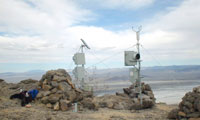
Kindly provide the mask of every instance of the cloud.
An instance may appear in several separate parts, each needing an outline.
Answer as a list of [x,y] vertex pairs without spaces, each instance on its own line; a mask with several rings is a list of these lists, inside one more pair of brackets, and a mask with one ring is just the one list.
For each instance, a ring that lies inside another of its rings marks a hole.
[[[120,66],[123,67],[123,50],[134,50],[134,48],[128,48],[136,43],[135,34],[131,29],[115,31],[108,30],[102,27],[81,25],[82,21],[88,21],[94,19],[94,13],[77,5],[77,1],[75,2],[63,0],[56,1],[42,0],[44,1],[36,0],[29,0],[28,3],[24,1],[20,1],[8,0],[4,1],[2,0],[0,6],[0,32],[3,32],[7,34],[0,35],[0,45],[2,46],[0,49],[1,63],[12,62],[30,63],[54,62],[71,62],[73,54],[78,50],[81,44],[80,38],[83,38],[91,48],[91,50],[86,50],[87,55],[87,63],[92,64],[104,59],[109,58],[105,63],[110,65],[116,63],[121,63]],[[180,64],[174,61],[180,61],[180,63],[191,64],[188,61],[200,60],[199,52],[200,52],[199,44],[200,44],[198,31],[200,31],[200,16],[197,11],[200,11],[200,4],[198,0],[188,0],[175,8],[171,8],[167,13],[157,15],[153,18],[143,24],[143,29],[141,35],[141,42],[145,49],[146,49],[155,56],[158,56],[159,60],[164,61],[170,61],[166,64]],[[108,9],[123,7],[130,8],[133,3],[127,0],[126,5],[125,2],[115,0],[117,1],[108,0],[104,5],[114,5]],[[152,65],[152,58],[145,52],[146,50],[142,49],[142,55],[143,63],[147,65]],[[141,4],[148,4],[142,0],[140,0]],[[132,7],[137,4],[136,2]],[[152,4],[150,0],[149,4]],[[137,5],[138,7],[143,5]]]
[[123,8],[130,9],[135,9],[146,6],[150,5],[155,1],[153,0],[106,0],[100,3],[102,3],[101,5],[104,7],[112,9],[116,9],[121,8],[119,9]]
[[86,16],[92,14],[89,10],[81,9],[69,0],[60,0],[56,1],[52,0],[30,0],[26,1],[20,0],[1,0],[0,9],[0,31],[11,33],[22,34],[28,34],[32,35],[43,34],[55,33],[64,28],[78,23],[82,21],[86,21],[88,20]]
[[[191,62],[187,64],[192,64],[192,59],[193,60],[200,60],[200,56],[196,53],[200,53],[200,49],[198,45],[200,44],[199,38],[200,36],[198,31],[200,31],[200,22],[199,24],[200,18],[199,12],[200,10],[200,1],[196,0],[186,0],[179,6],[170,10],[167,14],[163,15],[156,16],[156,18],[153,18],[152,22],[146,26],[145,34],[143,35],[145,42],[144,40],[144,45],[155,53],[156,53],[160,56],[162,60],[169,60],[171,59],[183,61],[188,59],[191,60]],[[196,64],[198,63],[193,63]]]
[[109,9],[119,9],[117,10],[121,9],[120,10],[126,9],[131,10],[137,9],[139,8],[148,6],[153,4],[155,0],[93,0],[91,1],[87,0],[85,1],[76,1],[78,2],[85,5],[86,6],[88,6],[92,8]]

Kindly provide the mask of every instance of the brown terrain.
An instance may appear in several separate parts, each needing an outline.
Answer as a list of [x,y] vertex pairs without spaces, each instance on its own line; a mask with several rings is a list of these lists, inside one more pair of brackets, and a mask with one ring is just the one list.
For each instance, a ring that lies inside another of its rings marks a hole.
[[[22,81],[18,84],[8,83],[0,79],[0,120],[167,120],[168,115],[171,110],[178,108],[178,105],[168,105],[164,103],[155,103],[155,99],[152,92],[150,90],[152,89],[147,85],[143,84],[144,88],[143,92],[145,97],[144,100],[144,106],[138,109],[133,109],[136,107],[138,108],[137,104],[138,98],[134,98],[131,102],[130,99],[134,94],[132,87],[124,89],[124,93],[117,93],[117,95],[106,95],[102,97],[97,97],[88,95],[83,91],[76,89],[70,81],[70,77],[64,72],[61,70],[63,74],[68,79],[64,81],[66,85],[72,89],[70,89],[63,85],[63,81],[59,78],[65,79],[60,72],[54,71],[47,72],[39,82],[35,80],[30,79]],[[18,93],[20,89],[28,90],[38,88],[39,85],[41,87],[40,94],[43,93],[43,95],[44,96],[38,94],[41,97],[37,97],[37,99],[31,103],[31,108],[21,107],[20,100],[16,99],[11,100],[9,97],[13,94]],[[58,84],[57,91],[47,82],[55,81],[56,78]],[[78,102],[78,112],[73,112],[74,107],[72,101]],[[67,95],[67,93],[61,91],[62,89],[69,92],[74,94],[73,96]],[[58,99],[54,97],[58,92],[60,96],[63,96]],[[71,106],[63,104],[66,100],[69,105]],[[47,91],[51,95],[44,95]],[[58,108],[54,106],[58,103]],[[59,77],[60,74],[63,77]],[[47,77],[51,75],[53,77]],[[43,99],[47,97],[49,99]],[[62,84],[59,86],[60,82]],[[50,78],[50,81],[47,79]]]

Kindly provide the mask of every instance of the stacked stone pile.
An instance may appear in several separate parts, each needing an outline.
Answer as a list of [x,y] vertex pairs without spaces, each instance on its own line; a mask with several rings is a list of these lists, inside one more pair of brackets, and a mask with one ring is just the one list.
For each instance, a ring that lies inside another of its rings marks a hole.
[[106,107],[111,109],[124,110],[141,109],[150,108],[154,106],[155,104],[155,98],[150,86],[147,84],[142,83],[141,85],[142,91],[142,105],[140,104],[139,87],[137,85],[133,84],[128,88],[124,88],[124,93],[116,93],[116,95],[105,95],[101,97],[100,97],[95,101],[97,102],[99,107]]
[[39,87],[41,88],[38,95],[37,94],[37,99],[47,106],[49,108],[51,108],[55,110],[61,110],[65,111],[70,109],[73,103],[82,101],[83,99],[88,97],[92,97],[92,93],[90,92],[83,91],[75,88],[76,87],[72,84],[70,75],[63,69],[59,69],[57,70],[51,70],[44,74],[39,82]]
[[[155,100],[156,100],[154,96],[153,92],[149,84],[141,83],[141,97],[139,93],[140,90],[138,85],[137,84],[133,84],[128,88],[124,88],[123,91],[124,89],[124,94],[128,95],[129,98],[133,101],[134,105],[133,107],[135,107],[137,109],[151,108],[152,107],[155,105]],[[142,103],[143,103],[141,107],[140,104],[140,100],[142,97]]]
[[168,118],[171,119],[185,119],[194,120],[198,119],[199,120],[200,118],[200,86],[198,87],[193,88],[193,91],[191,92],[186,93],[184,97],[183,97],[181,102],[179,104],[179,108],[177,109],[172,110],[168,115]]

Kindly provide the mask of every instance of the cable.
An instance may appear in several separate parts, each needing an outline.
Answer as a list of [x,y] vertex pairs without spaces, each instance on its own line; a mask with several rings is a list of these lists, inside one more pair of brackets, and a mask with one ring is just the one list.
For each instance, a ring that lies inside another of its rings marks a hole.
[[140,45],[145,51],[146,52],[155,60],[156,63],[157,61],[157,64],[161,65],[159,66],[164,66],[155,58],[157,57],[154,57],[146,48],[145,49],[141,43]]
[[[145,48],[144,47],[144,46],[140,44],[140,45],[145,51],[146,52],[152,57],[155,61],[156,62],[161,66],[164,66],[155,58],[157,57],[155,57]],[[172,78],[172,80],[178,80],[175,78],[176,77],[171,74],[169,74]],[[173,76],[171,76],[171,75],[172,75]]]
[[91,68],[89,67],[94,66],[101,63],[102,63],[107,60],[113,57],[114,56],[119,55],[119,53],[123,52],[125,50],[127,50],[134,47],[135,45],[136,47],[136,44],[132,46],[128,48],[127,48],[122,51],[116,53],[110,56],[103,59],[96,63],[91,65],[88,67],[86,68]]
[[[97,55],[90,51],[89,51],[96,59],[100,59],[101,58],[97,57]],[[109,65],[106,64],[102,62],[103,65],[105,65],[105,67],[110,68]],[[94,65],[93,64],[93,66],[94,66]],[[91,65],[91,67],[92,67],[92,66]]]

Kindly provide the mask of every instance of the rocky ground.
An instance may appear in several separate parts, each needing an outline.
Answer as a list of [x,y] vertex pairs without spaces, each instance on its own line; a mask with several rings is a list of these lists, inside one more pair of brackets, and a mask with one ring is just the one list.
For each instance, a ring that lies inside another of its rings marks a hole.
[[134,120],[163,120],[167,119],[168,113],[173,109],[177,108],[179,106],[173,105],[169,105],[158,103],[152,108],[151,109],[137,110],[117,110],[106,108],[100,108],[97,110],[90,110],[82,108],[76,113],[72,111],[73,107],[67,111],[56,111],[52,109],[47,108],[46,105],[36,101],[31,103],[32,107],[31,108],[21,107],[20,102],[19,100],[10,100],[9,97],[11,95],[18,92],[20,88],[27,89],[32,89],[37,87],[38,81],[33,80],[29,79],[21,82],[17,84],[7,83],[2,80],[0,80],[0,120],[28,120],[26,119],[33,120]]
[[30,108],[21,107],[19,104],[19,101],[15,100],[13,101],[1,97],[0,114],[0,119],[3,120],[54,120],[134,120],[167,120],[167,115],[169,111],[177,107],[175,106],[171,106],[164,104],[156,104],[152,109],[138,110],[131,110],[133,111],[127,110],[116,110],[104,108],[101,108],[97,111],[87,110],[87,109],[80,111],[76,113],[71,110],[69,111],[56,111],[47,108],[41,104],[36,104],[32,103],[32,107]]

